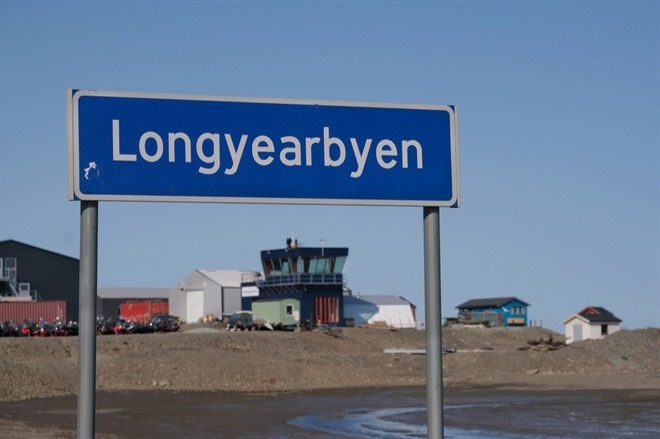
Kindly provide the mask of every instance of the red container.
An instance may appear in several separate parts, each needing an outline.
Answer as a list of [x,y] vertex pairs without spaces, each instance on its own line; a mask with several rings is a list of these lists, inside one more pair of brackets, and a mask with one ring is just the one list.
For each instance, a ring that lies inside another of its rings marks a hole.
[[120,304],[120,314],[122,319],[137,322],[146,323],[147,322],[156,315],[161,314],[169,314],[169,305],[167,300],[151,300],[149,301],[131,301]]
[[61,300],[55,301],[4,301],[0,302],[0,321],[13,321],[21,324],[25,319],[37,322],[41,319],[47,322],[52,322],[58,319],[65,323],[67,316],[66,302]]

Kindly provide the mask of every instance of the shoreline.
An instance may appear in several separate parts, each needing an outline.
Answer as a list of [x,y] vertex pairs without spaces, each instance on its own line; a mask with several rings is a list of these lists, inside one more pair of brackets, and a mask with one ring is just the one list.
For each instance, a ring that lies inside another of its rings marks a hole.
[[[346,388],[306,390],[274,393],[196,392],[166,390],[98,392],[97,398],[96,437],[102,439],[123,439],[133,437],[149,437],[150,432],[161,437],[179,437],[182,431],[190,432],[193,437],[207,438],[216,437],[263,437],[310,438],[330,438],[336,436],[288,425],[291,420],[303,417],[334,417],[341,413],[359,412],[394,407],[423,407],[426,387],[413,386],[409,387]],[[507,407],[512,400],[518,405],[527,400],[524,410],[547,414],[547,401],[558,401],[562,404],[596,400],[602,404],[654,404],[660,408],[660,389],[553,389],[515,389],[499,386],[458,386],[444,389],[446,428],[474,430],[485,422],[469,410],[463,415],[455,410],[463,406],[485,406],[490,401],[497,401]],[[74,395],[70,396],[8,402],[0,402],[0,429],[9,437],[55,439],[75,437],[77,401]],[[416,425],[425,423],[425,411],[415,410],[413,414],[399,415],[400,420]],[[159,424],[168,434],[153,429]],[[223,419],[229,419],[230,423],[219,423]]]

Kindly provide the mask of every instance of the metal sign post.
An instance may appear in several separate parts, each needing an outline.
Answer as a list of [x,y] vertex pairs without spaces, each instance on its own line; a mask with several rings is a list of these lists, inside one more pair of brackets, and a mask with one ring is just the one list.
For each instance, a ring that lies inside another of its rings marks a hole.
[[94,439],[95,430],[96,350],[96,310],[97,288],[98,234],[98,201],[81,201],[81,229],[79,303],[79,334],[78,377],[79,381],[78,396],[78,416],[77,423],[78,439]]
[[429,439],[440,439],[444,438],[442,360],[441,309],[440,256],[439,221],[439,207],[424,207],[424,259],[425,293],[426,354],[427,370],[427,426]]

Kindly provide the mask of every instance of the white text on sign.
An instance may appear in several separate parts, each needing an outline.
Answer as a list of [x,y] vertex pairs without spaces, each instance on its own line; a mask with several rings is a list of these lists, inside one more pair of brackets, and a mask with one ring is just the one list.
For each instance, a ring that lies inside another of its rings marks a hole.
[[[322,137],[307,137],[303,139],[293,136],[281,136],[278,143],[266,135],[258,135],[250,140],[246,133],[234,137],[228,133],[223,135],[226,149],[229,154],[229,162],[223,172],[227,175],[232,175],[238,172],[247,144],[254,162],[261,166],[268,166],[277,160],[284,166],[314,166],[314,150],[321,149],[323,167],[338,167],[343,165],[350,154],[356,168],[349,174],[353,178],[359,178],[364,173],[369,157],[374,157],[376,165],[384,169],[391,169],[399,166],[407,170],[411,166],[417,169],[423,169],[423,148],[419,141],[412,139],[401,140],[398,144],[389,139],[378,140],[373,148],[374,140],[370,138],[359,140],[353,137],[349,138],[350,147],[340,138],[331,136],[329,127],[322,128]],[[113,161],[138,162],[138,157],[148,163],[158,162],[166,155],[168,162],[174,163],[181,154],[185,163],[193,163],[193,139],[186,132],[169,132],[163,136],[155,131],[147,131],[140,135],[138,144],[122,149],[120,130],[120,120],[112,119],[112,137]],[[202,162],[198,169],[199,174],[214,175],[221,169],[221,133],[204,132],[194,140],[194,149],[197,159]],[[164,136],[167,138],[167,153],[165,147]]]

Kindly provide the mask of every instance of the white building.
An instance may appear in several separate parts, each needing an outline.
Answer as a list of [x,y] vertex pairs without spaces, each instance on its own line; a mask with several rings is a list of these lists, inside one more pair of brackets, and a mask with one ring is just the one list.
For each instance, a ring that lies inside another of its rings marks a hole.
[[202,317],[211,314],[219,318],[232,313],[241,309],[241,282],[254,277],[254,272],[250,272],[230,270],[194,270],[169,290],[168,294],[170,314],[178,316],[189,324],[199,321]]
[[616,317],[609,311],[601,307],[588,307],[570,317],[563,322],[565,330],[566,344],[589,339],[594,340],[601,339],[620,330],[620,324],[622,321]]
[[399,328],[416,328],[415,315],[416,306],[399,296],[379,295],[359,295],[357,296],[344,296],[344,321],[352,319],[355,326],[367,324],[381,324],[392,327]]

